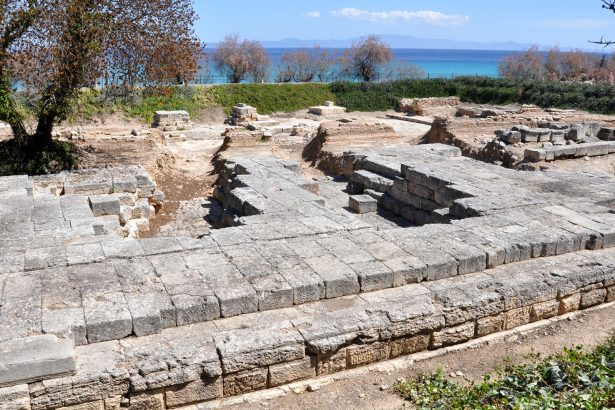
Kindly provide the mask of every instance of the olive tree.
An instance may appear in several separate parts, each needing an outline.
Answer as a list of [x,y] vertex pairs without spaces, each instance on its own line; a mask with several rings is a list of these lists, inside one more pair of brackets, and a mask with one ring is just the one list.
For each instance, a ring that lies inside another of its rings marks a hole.
[[[112,82],[132,85],[176,83],[194,75],[198,69],[198,61],[202,54],[202,46],[194,34],[193,27],[196,17],[192,0],[0,0],[0,120],[9,124],[19,148],[34,154],[52,143],[52,131],[55,124],[65,119],[81,88],[95,85],[102,79],[112,78]],[[25,93],[33,98],[34,123],[30,125],[17,102],[17,96]]]

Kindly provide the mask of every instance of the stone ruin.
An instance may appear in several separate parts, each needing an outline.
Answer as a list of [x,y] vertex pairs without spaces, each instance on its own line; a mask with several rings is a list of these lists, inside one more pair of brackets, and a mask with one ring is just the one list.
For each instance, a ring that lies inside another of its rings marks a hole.
[[[327,180],[317,182],[301,174],[300,164],[270,156],[236,157],[225,162],[215,193],[225,210],[225,226],[199,239],[186,237],[124,238],[119,232],[119,215],[96,216],[94,211],[114,214],[118,206],[97,201],[98,196],[128,193],[156,204],[156,185],[137,168],[66,173],[59,180],[22,177],[0,177],[0,403],[8,409],[169,409],[236,396],[420,352],[433,351],[615,300],[615,177],[591,173],[514,171],[461,156],[459,148],[437,144],[359,147],[341,154],[349,172],[347,193],[333,189]],[[374,202],[379,213],[392,212],[411,224],[406,226],[386,223],[374,215]],[[368,213],[352,213],[337,204],[344,202]]]
[[342,115],[346,113],[346,108],[342,107],[336,106],[334,102],[330,101],[326,101],[323,106],[318,106],[310,107],[308,111],[311,114],[322,116],[327,116]]
[[401,142],[401,138],[390,125],[378,121],[346,118],[341,120],[321,122],[316,135],[304,149],[303,158],[310,161],[320,169],[333,174],[344,174],[344,164],[340,163],[338,154],[350,147],[369,146],[374,144],[383,145],[396,145]]
[[398,105],[398,111],[412,115],[425,116],[431,116],[454,115],[460,103],[459,97],[432,97],[430,98],[407,98],[399,100]]
[[230,125],[237,126],[243,126],[251,128],[274,126],[280,124],[276,121],[273,121],[270,116],[258,114],[256,108],[255,108],[243,103],[240,103],[232,107],[231,116],[226,120]]
[[589,157],[603,156],[615,153],[615,137],[611,138],[615,129],[607,128],[602,128],[596,123],[582,123],[570,124],[559,122],[538,121],[539,128],[532,128],[525,126],[516,126],[509,130],[499,130],[495,132],[497,140],[502,144],[516,145],[541,143],[543,147],[530,147],[525,150],[524,156],[525,162],[536,162]]
[[189,113],[185,111],[156,111],[154,115],[154,120],[152,127],[161,129],[165,132],[176,131],[181,131],[186,130],[191,128],[193,124],[191,122]]

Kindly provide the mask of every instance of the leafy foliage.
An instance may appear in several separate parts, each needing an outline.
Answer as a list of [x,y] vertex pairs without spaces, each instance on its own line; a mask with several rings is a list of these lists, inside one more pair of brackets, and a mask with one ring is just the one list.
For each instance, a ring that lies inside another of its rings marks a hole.
[[615,337],[605,344],[598,347],[592,352],[585,352],[582,347],[567,349],[561,354],[527,365],[509,366],[492,377],[487,374],[482,382],[468,387],[459,385],[445,378],[441,369],[433,375],[423,375],[415,382],[405,383],[396,385],[397,391],[405,398],[421,409],[557,409],[568,410],[585,409],[589,410],[611,408],[615,405]]

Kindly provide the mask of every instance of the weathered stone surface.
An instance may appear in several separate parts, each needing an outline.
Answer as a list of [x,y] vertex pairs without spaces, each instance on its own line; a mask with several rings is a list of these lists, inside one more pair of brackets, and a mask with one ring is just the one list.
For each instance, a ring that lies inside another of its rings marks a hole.
[[506,316],[505,314],[500,314],[498,315],[477,319],[476,334],[479,337],[485,336],[489,334],[495,333],[503,330],[504,328]]
[[351,346],[346,349],[347,355],[347,366],[350,368],[361,366],[371,363],[388,359],[390,352],[390,346],[386,343],[377,342],[371,344]]
[[213,379],[200,379],[186,384],[169,387],[165,390],[166,406],[169,407],[175,407],[212,400],[223,397],[223,381],[221,377]]
[[29,390],[27,384],[23,384],[11,387],[0,388],[0,409],[5,410],[31,410],[30,401]]
[[438,348],[464,342],[474,337],[475,331],[475,323],[467,323],[462,325],[451,328],[446,328],[441,331],[434,332],[433,336],[432,345],[433,348]]
[[0,343],[0,386],[9,386],[49,379],[73,373],[76,369],[73,345],[72,341],[68,339],[60,339],[52,335],[43,335]]
[[361,214],[377,212],[378,203],[375,199],[368,195],[355,195],[349,197],[349,207],[359,214]]
[[557,315],[559,311],[560,302],[555,300],[549,301],[540,303],[533,305],[530,314],[530,318],[531,322],[546,319],[553,317]]
[[347,365],[347,356],[346,349],[344,348],[334,353],[319,354],[317,358],[317,372],[319,376],[324,375],[330,374],[342,371],[346,369]]
[[316,356],[307,356],[302,359],[290,362],[269,366],[269,387],[274,387],[290,383],[296,381],[310,378],[316,376]]
[[229,375],[224,378],[224,396],[231,396],[243,394],[252,391],[267,388],[268,369],[264,368],[265,369],[255,369]]
[[577,293],[563,298],[560,302],[559,313],[562,314],[569,313],[578,310],[580,306],[581,298],[581,294]]
[[506,313],[506,317],[505,328],[508,330],[524,325],[530,322],[530,313],[532,309],[530,306],[520,308],[511,310]]
[[420,335],[408,337],[392,340],[390,343],[390,357],[395,358],[400,356],[407,355],[426,350],[428,349],[430,341],[430,335],[424,334],[425,335]]
[[216,340],[220,354],[223,369],[225,374],[233,373],[254,368],[301,359],[305,356],[305,348],[303,339],[297,330],[291,329],[267,330],[239,330],[224,332],[216,336]]

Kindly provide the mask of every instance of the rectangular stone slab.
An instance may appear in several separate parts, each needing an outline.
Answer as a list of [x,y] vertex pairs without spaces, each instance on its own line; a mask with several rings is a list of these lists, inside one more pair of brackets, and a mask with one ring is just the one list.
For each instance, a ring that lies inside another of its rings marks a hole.
[[67,375],[74,373],[76,369],[73,342],[69,339],[60,339],[52,335],[41,335],[0,343],[0,387],[8,386],[45,380]]

